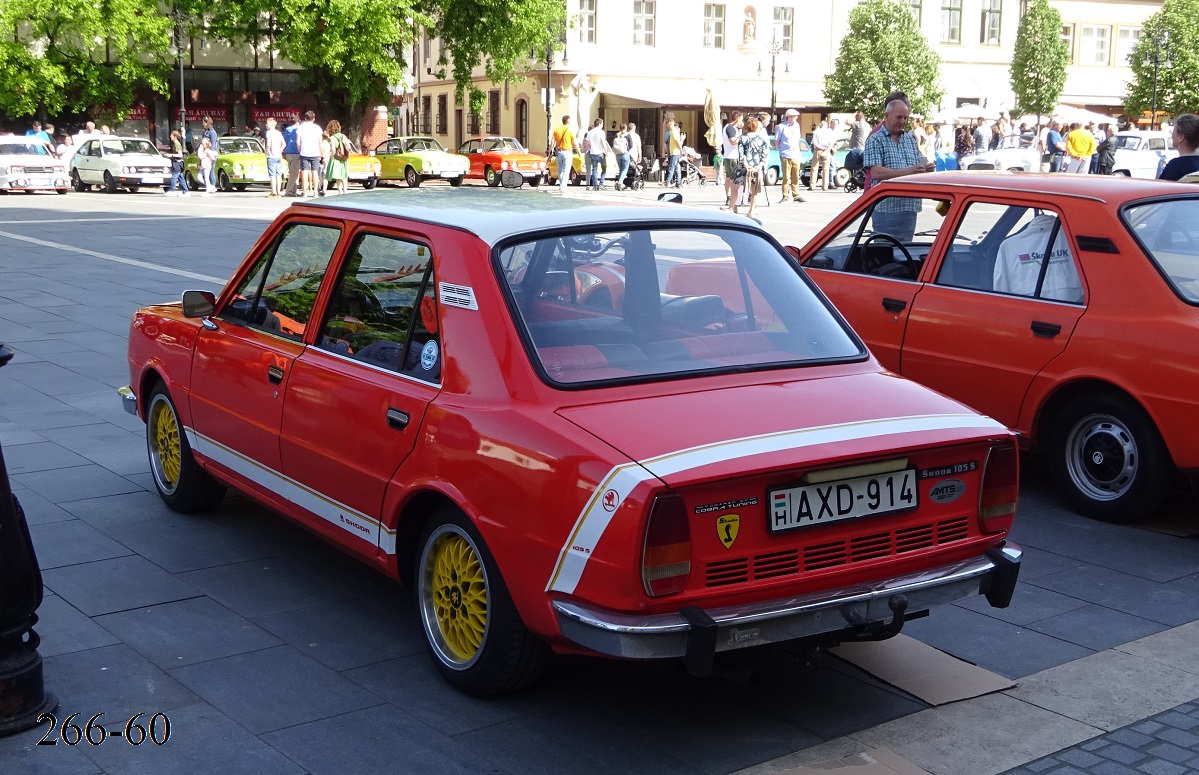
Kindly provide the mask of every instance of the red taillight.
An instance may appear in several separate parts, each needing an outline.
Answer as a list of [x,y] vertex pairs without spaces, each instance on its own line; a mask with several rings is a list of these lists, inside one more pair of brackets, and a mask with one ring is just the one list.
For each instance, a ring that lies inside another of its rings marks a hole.
[[642,570],[643,586],[649,595],[658,596],[680,592],[685,588],[690,573],[691,561],[690,531],[686,508],[682,499],[677,494],[656,497],[647,522],[643,556]]
[[990,448],[983,472],[979,509],[983,527],[987,532],[1000,532],[1010,529],[1016,508],[1018,496],[1018,457],[1016,448],[1011,443]]

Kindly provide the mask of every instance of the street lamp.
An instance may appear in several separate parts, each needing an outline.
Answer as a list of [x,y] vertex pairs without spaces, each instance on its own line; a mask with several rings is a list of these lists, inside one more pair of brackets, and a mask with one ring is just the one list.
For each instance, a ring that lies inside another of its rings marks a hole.
[[1158,68],[1164,51],[1164,65],[1168,68],[1173,67],[1168,48],[1169,42],[1169,30],[1162,30],[1159,37],[1155,36],[1151,50],[1152,63],[1153,69],[1151,130],[1158,128],[1156,119],[1158,91]]
[[[773,124],[777,125],[776,107],[777,101],[777,95],[775,86],[776,82],[776,64],[778,55],[786,49],[785,43],[777,40],[777,28],[772,33],[772,38],[767,50],[771,58],[770,76],[771,80],[771,90],[770,119]],[[763,74],[762,66],[759,61],[758,72],[759,77]],[[784,72],[789,74],[789,64],[785,64],[785,68]]]
[[[555,155],[552,145],[552,120],[551,111],[552,99],[551,95],[552,71],[554,56],[553,39],[546,43],[545,61],[546,73],[545,98],[546,122],[546,153],[547,157]],[[564,36],[561,41],[564,45],[562,61],[563,68],[567,66],[568,62],[565,46]]]
[[184,52],[186,47],[184,18],[182,13],[178,8],[171,13],[175,24],[174,41],[171,47],[178,59],[179,71],[179,89],[180,111],[179,121],[183,146],[186,152],[188,143],[184,80]]

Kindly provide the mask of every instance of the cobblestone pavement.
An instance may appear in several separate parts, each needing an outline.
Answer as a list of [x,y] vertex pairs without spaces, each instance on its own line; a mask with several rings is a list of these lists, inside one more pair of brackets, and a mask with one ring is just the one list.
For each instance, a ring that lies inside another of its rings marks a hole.
[[1181,705],[1152,717],[1007,771],[1004,775],[1180,775],[1199,772],[1199,735],[1195,731],[1199,726],[1199,701]]

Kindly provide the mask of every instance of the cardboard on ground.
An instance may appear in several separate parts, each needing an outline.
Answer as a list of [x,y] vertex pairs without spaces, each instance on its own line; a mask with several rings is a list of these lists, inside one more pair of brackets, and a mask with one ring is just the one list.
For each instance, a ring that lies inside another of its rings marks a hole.
[[775,775],[930,775],[927,771],[904,759],[886,748],[877,748],[866,752],[842,758],[785,770]]
[[901,634],[888,640],[879,642],[845,643],[833,648],[831,652],[877,677],[935,706],[1003,690],[1015,686],[1014,682]]

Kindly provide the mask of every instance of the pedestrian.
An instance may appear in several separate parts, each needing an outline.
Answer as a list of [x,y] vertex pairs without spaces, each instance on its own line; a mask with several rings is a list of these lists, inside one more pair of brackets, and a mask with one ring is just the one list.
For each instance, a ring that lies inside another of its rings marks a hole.
[[990,149],[990,143],[992,135],[991,128],[987,125],[985,117],[978,117],[972,134],[973,148],[975,153],[982,153]]
[[624,188],[624,181],[631,163],[631,155],[629,149],[627,124],[621,123],[618,132],[611,144],[618,168],[615,190],[619,191]]
[[264,135],[268,176],[270,181],[270,191],[266,198],[279,198],[282,190],[282,176],[283,156],[286,142],[282,133],[276,128],[277,122],[274,117],[267,117],[266,122],[266,131]]
[[669,120],[667,124],[667,131],[665,137],[665,150],[668,157],[668,168],[666,178],[663,183],[663,187],[681,187],[681,178],[679,166],[682,150],[685,140],[685,134],[674,120]]
[[954,153],[960,158],[974,153],[974,143],[972,131],[965,126],[961,126],[956,129],[955,134]]
[[[933,171],[936,166],[921,155],[914,137],[906,129],[910,109],[905,101],[894,100],[887,105],[884,121],[885,131],[874,133],[867,142],[864,154],[864,165],[870,169],[873,184],[903,176]],[[889,234],[903,243],[911,242],[914,234],[917,216],[921,208],[921,200],[916,197],[886,197],[878,201],[872,213],[872,225],[875,232]]]
[[43,130],[48,138],[48,142],[53,149],[57,141],[55,126],[49,122],[45,122],[43,126]]
[[296,134],[300,165],[300,174],[299,196],[316,196],[320,182],[322,130],[315,122],[315,113],[309,109],[304,115],[304,119],[297,129]]
[[283,134],[285,144],[283,154],[287,167],[287,175],[286,196],[291,197],[298,196],[297,187],[302,191],[299,147],[297,143],[297,132],[300,125],[300,117],[298,113],[291,113],[291,119]]
[[1091,157],[1090,174],[1098,174],[1098,170],[1100,158],[1098,148],[1106,139],[1107,135],[1102,126],[1097,126],[1094,121],[1087,124],[1088,131],[1090,131],[1096,143],[1096,153]]
[[1078,174],[1088,174],[1090,170],[1090,161],[1096,150],[1095,136],[1078,122],[1071,124],[1069,133],[1066,139],[1066,148],[1069,159],[1066,172]]
[[1163,180],[1179,180],[1184,176],[1193,172],[1199,171],[1199,115],[1188,113],[1178,116],[1173,125],[1173,143],[1179,151],[1179,155],[1168,162],[1157,177]]
[[327,176],[328,166],[332,157],[332,142],[327,128],[322,131],[320,143],[320,149],[319,170],[315,173],[317,188],[317,192],[318,196],[326,196],[328,189],[328,180]]
[[757,203],[757,196],[763,189],[765,166],[769,151],[769,143],[759,132],[759,123],[755,116],[751,115],[746,117],[743,123],[742,132],[738,140],[738,166],[735,178],[736,187],[731,205],[731,211],[737,214],[739,201],[743,190],[747,192],[749,208],[746,215],[753,219]]
[[731,114],[729,122],[722,129],[721,147],[723,158],[723,167],[725,182],[726,197],[725,208],[729,207],[733,200],[733,195],[737,187],[735,180],[739,165],[738,141],[743,125],[742,112],[736,110]]
[[1098,144],[1096,157],[1098,161],[1097,170],[1097,174],[1104,175],[1111,175],[1114,166],[1115,156],[1115,139],[1114,132],[1110,124],[1104,124],[1102,130],[1104,134],[1104,140]]
[[611,148],[607,140],[602,118],[596,118],[586,136],[586,151],[588,155],[588,186],[593,190],[602,190],[606,172],[606,153],[611,152]]
[[780,202],[792,201],[797,202],[805,201],[799,196],[802,137],[803,133],[802,128],[798,122],[799,112],[794,108],[786,110],[784,123],[780,124],[776,132],[776,141],[781,164],[782,182]]
[[921,154],[927,157],[928,153],[927,147],[929,144],[929,138],[922,118],[916,117],[912,122],[913,126],[911,131],[916,141]]
[[108,125],[101,125],[100,130],[100,134],[105,135],[111,135],[112,131]]
[[208,176],[200,178],[206,187],[206,191],[211,193],[216,191],[216,167],[215,160],[219,153],[219,135],[215,129],[213,119],[209,116],[203,116],[202,121],[203,130],[202,136],[208,139],[214,162],[208,169]]
[[1046,134],[1045,145],[1051,158],[1050,165],[1050,172],[1060,172],[1064,170],[1065,166],[1064,162],[1066,149],[1066,144],[1060,132],[1061,124],[1055,120],[1051,120]]
[[[894,100],[901,100],[910,107],[910,103],[906,94],[901,91],[895,91],[888,94],[886,98],[883,102],[884,106],[888,105]],[[873,183],[869,167],[865,167],[863,194],[871,187]],[[886,121],[882,121],[870,132],[871,136],[884,130],[886,125]]]
[[[199,178],[202,182],[211,180],[213,169],[215,166],[216,155],[212,147],[210,138],[206,134],[201,137],[199,148],[197,150],[197,156],[199,168]],[[206,185],[205,189],[201,196],[208,197],[216,190],[214,186],[210,185]]]
[[70,160],[78,148],[74,143],[73,136],[66,134],[60,137],[61,142],[55,147],[55,152],[59,159],[69,167]]
[[181,133],[177,130],[171,130],[170,135],[170,151],[167,155],[171,163],[171,171],[172,175],[169,187],[163,194],[170,196],[188,196],[189,192],[184,173],[184,152]]
[[36,120],[32,122],[31,129],[26,131],[25,136],[32,137],[43,140],[47,145],[51,145],[51,139],[48,133],[44,130],[40,121]]
[[631,164],[636,165],[640,168],[642,163],[642,140],[636,130],[636,124],[629,121],[627,135],[630,152]]
[[851,150],[864,150],[867,139],[870,133],[870,125],[866,120],[863,112],[859,110],[854,115],[854,120],[850,123],[849,146]]
[[327,126],[327,132],[331,148],[330,157],[327,162],[326,169],[327,181],[341,194],[347,193],[348,179],[348,162],[351,154],[354,150],[352,143],[342,132],[340,122],[332,119]]
[[822,120],[813,135],[812,140],[813,156],[811,162],[808,187],[810,191],[814,191],[819,179],[821,188],[826,190],[831,187],[831,149],[835,138],[826,121]]
[[573,167],[573,158],[575,150],[579,147],[578,139],[570,127],[570,115],[564,115],[560,125],[552,132],[552,140],[556,158],[558,182],[560,193],[565,194]]

